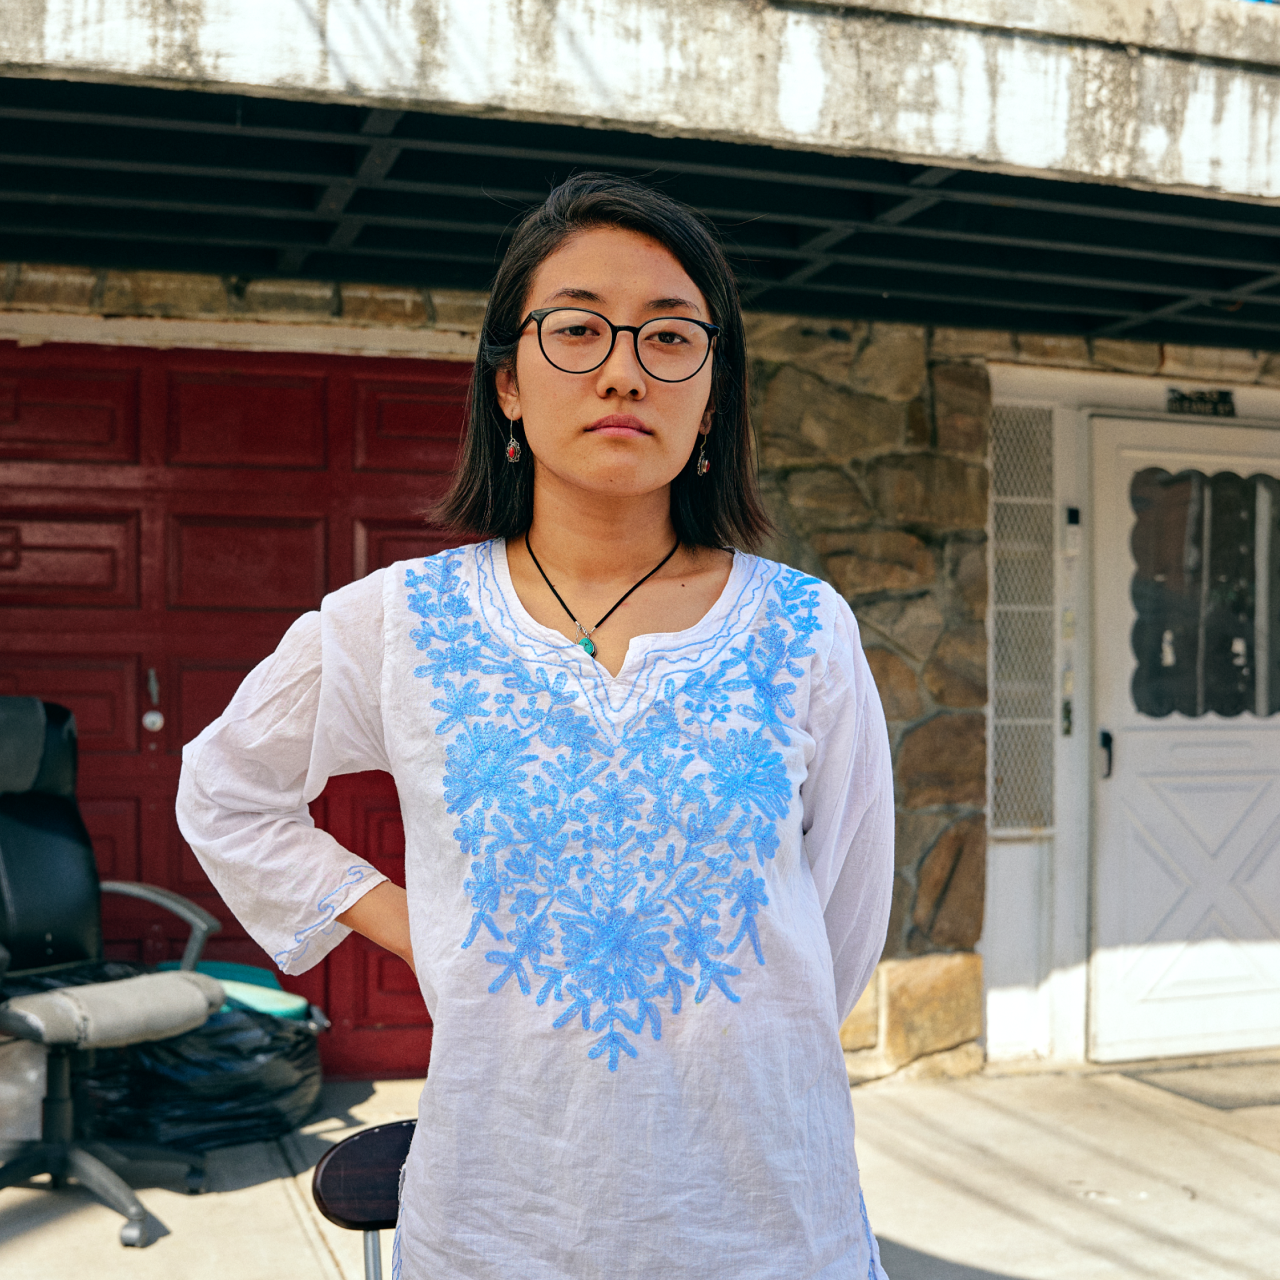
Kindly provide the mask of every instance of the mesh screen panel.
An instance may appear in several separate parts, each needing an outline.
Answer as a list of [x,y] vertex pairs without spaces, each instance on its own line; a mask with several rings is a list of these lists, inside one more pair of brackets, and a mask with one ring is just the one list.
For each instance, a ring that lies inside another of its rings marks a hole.
[[1003,723],[996,721],[993,731],[993,798],[992,817],[994,830],[1049,827],[1052,823],[1052,798],[1054,729],[1052,723]]
[[1052,441],[1052,411],[1048,409],[1013,407],[996,407],[993,412],[993,491],[998,495],[1053,499]]
[[1050,503],[1001,500],[997,498],[994,514],[995,605],[1030,605],[1053,608],[1053,528],[1054,508]]
[[1003,614],[999,618],[994,639],[994,713],[997,720],[1052,719],[1054,692],[1052,678],[1054,652],[1052,616],[1041,611]]
[[1053,825],[1053,765],[1055,722],[1053,429],[1052,410],[998,406],[993,410],[993,700],[992,817],[994,829],[1017,830]]

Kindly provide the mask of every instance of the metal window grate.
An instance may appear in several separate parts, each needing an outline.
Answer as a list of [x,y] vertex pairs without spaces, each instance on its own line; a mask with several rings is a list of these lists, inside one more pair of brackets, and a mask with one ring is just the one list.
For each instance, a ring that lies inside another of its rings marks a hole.
[[1050,827],[1053,823],[1053,759],[1055,734],[1053,422],[1051,409],[995,407],[993,414],[993,643],[992,822],[994,830],[1021,830]]

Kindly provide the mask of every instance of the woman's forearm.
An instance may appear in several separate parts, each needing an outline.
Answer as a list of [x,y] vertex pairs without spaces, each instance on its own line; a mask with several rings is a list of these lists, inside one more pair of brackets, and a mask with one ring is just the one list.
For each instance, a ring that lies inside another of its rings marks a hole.
[[405,889],[385,880],[360,898],[355,905],[337,917],[338,922],[349,927],[385,949],[401,957],[413,970],[414,964]]

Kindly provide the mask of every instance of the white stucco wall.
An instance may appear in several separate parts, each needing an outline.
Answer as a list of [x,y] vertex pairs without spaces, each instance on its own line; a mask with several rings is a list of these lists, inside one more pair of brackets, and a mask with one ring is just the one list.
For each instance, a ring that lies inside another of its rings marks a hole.
[[170,0],[0,0],[0,73],[117,80],[280,95],[391,102],[423,109],[488,114],[919,160],[1280,200],[1280,7],[1227,0],[892,0],[854,11],[818,0],[804,8],[780,8],[762,0]]

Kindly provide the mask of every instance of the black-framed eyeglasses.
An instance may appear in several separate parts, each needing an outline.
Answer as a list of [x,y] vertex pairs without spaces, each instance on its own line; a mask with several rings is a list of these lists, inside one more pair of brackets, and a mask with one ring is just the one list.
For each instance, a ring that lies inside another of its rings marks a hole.
[[521,334],[532,320],[536,322],[540,349],[550,365],[566,373],[587,374],[599,368],[609,359],[620,332],[633,335],[638,362],[644,371],[657,380],[676,384],[694,377],[706,363],[720,329],[716,325],[679,316],[656,317],[639,326],[616,325],[600,313],[576,308],[546,308],[531,311],[519,325]]

